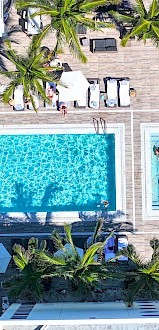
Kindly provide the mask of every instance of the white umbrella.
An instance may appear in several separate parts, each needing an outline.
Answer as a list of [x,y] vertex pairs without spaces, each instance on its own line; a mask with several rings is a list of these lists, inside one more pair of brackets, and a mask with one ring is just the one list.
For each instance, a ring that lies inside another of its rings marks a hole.
[[3,0],[0,0],[0,36],[1,38],[4,32],[4,25],[3,10]]
[[77,101],[81,99],[86,93],[88,89],[89,85],[88,81],[82,73],[81,71],[71,71],[69,72],[63,72],[60,79],[61,83],[63,83],[68,88],[61,86],[57,85],[57,88],[59,92],[59,101],[67,102],[72,101]]
[[[69,254],[73,254],[74,252],[73,253],[73,249],[71,245],[72,244],[66,243],[64,246],[68,253],[69,251]],[[55,256],[59,257],[64,255],[66,253],[61,249],[59,250],[58,251],[54,253],[54,257]],[[82,258],[84,253],[83,254],[83,249],[76,247],[76,249],[80,257]]]
[[11,259],[11,256],[7,250],[1,242],[0,245],[0,273],[5,273]]

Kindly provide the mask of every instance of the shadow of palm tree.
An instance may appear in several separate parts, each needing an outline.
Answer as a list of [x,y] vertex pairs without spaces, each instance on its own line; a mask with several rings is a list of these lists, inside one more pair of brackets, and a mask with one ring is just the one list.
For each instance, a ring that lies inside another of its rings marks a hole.
[[14,206],[21,210],[26,209],[26,207],[28,207],[32,206],[33,198],[33,192],[29,190],[29,191],[24,190],[24,184],[20,183],[15,183],[15,196],[11,198],[11,201],[13,205]]

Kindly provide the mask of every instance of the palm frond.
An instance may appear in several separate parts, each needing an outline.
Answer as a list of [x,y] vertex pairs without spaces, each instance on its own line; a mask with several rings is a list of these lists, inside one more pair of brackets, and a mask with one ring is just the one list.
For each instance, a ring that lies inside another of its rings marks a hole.
[[50,265],[55,265],[64,266],[66,263],[63,257],[57,257],[53,256],[46,252],[45,253],[43,252],[38,252],[37,255],[37,257],[41,259],[41,261],[42,261]]
[[134,8],[137,14],[142,18],[144,18],[147,14],[147,12],[145,8],[144,4],[142,0],[135,0],[135,3]]
[[[81,63],[87,63],[87,58],[83,52],[82,51],[76,34],[75,30],[72,28],[71,27],[69,32],[70,34],[70,38],[68,46],[71,54],[72,54],[76,57],[81,61],[83,62]],[[68,40],[67,41],[68,43]]]
[[158,12],[159,8],[159,4],[157,0],[153,0],[150,6],[148,13],[148,17],[152,18],[158,15],[155,14]]
[[154,26],[154,24],[152,24],[151,27],[155,34],[157,39],[158,39],[159,42],[159,27]]
[[101,232],[103,225],[103,218],[100,218],[100,220],[99,218],[96,224],[96,225],[92,238],[92,244],[96,242],[97,237],[101,234]]
[[83,268],[84,266],[87,262],[89,263],[90,261],[94,263],[94,256],[98,253],[96,252],[103,248],[103,243],[99,242],[97,243],[95,243],[88,248],[85,253],[84,256],[83,255],[81,262]]
[[90,12],[101,6],[104,6],[106,4],[106,0],[96,0],[92,1],[83,1],[79,6],[80,10],[86,12]]
[[13,93],[16,86],[18,86],[18,84],[16,80],[14,80],[14,81],[10,83],[4,91],[5,92],[1,93],[1,98],[4,103],[7,104],[12,97],[13,97]]
[[111,10],[110,12],[109,10],[109,14],[114,17],[117,21],[126,22],[126,23],[133,22],[134,18],[133,16],[121,14],[115,11]]

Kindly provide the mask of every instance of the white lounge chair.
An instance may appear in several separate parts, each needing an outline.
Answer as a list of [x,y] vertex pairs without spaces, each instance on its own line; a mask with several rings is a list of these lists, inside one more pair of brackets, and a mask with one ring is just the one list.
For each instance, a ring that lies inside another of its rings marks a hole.
[[37,9],[35,8],[32,8],[28,9],[27,26],[27,33],[30,35],[35,35],[40,33],[41,23],[41,19],[40,15],[39,15],[32,17],[30,16],[33,15],[35,12],[36,14]]
[[130,105],[130,83],[128,79],[123,80],[119,81],[119,103],[120,107],[129,107]]
[[[128,244],[128,241],[126,236],[124,237],[125,236],[120,237],[119,235],[118,240],[118,251],[120,251],[125,248],[127,248]],[[128,261],[128,257],[121,255],[118,259],[118,261]]]
[[8,86],[6,85],[0,84],[0,95],[3,94],[3,93]]
[[[38,96],[34,95],[32,95],[34,103],[35,103],[35,106],[38,111],[39,108],[39,101]],[[34,110],[33,106],[31,101],[29,101],[27,105],[27,108],[30,110]]]
[[89,91],[89,107],[92,108],[97,109],[99,108],[100,92],[100,87],[98,83],[94,82],[93,84],[90,84]]
[[106,106],[109,107],[116,107],[118,104],[118,95],[117,80],[115,79],[110,79],[106,81],[106,89],[107,95]]
[[116,256],[115,251],[115,241],[114,237],[110,237],[107,242],[104,249],[105,259],[105,261],[108,261]]
[[24,98],[23,91],[23,87],[24,86],[20,85],[16,87],[14,91],[14,107],[13,105],[14,110],[19,111],[24,110]]

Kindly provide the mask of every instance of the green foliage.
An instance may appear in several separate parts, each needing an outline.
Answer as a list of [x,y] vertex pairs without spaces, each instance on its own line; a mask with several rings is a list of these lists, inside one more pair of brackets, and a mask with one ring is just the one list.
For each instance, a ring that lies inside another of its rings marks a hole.
[[[101,263],[97,261],[97,254],[101,252],[107,240],[112,234],[112,233],[108,236],[104,242],[92,243],[86,250],[82,257],[78,252],[78,250],[73,241],[71,231],[71,226],[65,224],[64,228],[65,232],[65,239],[56,232],[53,232],[52,238],[55,245],[57,249],[62,249],[62,253],[58,256],[49,254],[45,252],[38,254],[39,258],[46,264],[48,265],[47,270],[44,277],[62,276],[66,279],[69,279],[72,283],[73,287],[77,288],[89,289],[95,287],[104,279],[112,277],[114,275],[107,271],[106,266],[101,265]],[[102,222],[101,219],[95,229],[95,233],[97,233],[97,227],[100,231]],[[64,244],[64,240],[67,244],[68,250]]]
[[151,39],[154,44],[158,47],[159,43],[159,2],[155,0],[153,0],[148,11],[146,9],[142,0],[135,0],[135,3],[132,4],[133,10],[132,8],[132,12],[130,15],[124,14],[120,14],[114,11],[110,11],[110,13],[118,22],[123,23],[129,23],[131,27],[130,32],[127,33],[122,40],[121,43],[122,46],[125,46],[128,40],[132,37],[137,37],[137,40],[143,40],[145,44],[147,39]]
[[108,23],[98,22],[88,16],[98,7],[106,4],[106,0],[82,0],[78,1],[74,0],[54,0],[56,1],[48,0],[33,0],[27,1],[21,0],[17,0],[16,3],[18,9],[23,9],[27,7],[37,8],[37,12],[31,16],[40,15],[45,15],[50,17],[51,22],[47,25],[39,36],[39,40],[42,40],[48,33],[52,31],[56,31],[57,45],[56,43],[55,52],[58,52],[58,48],[63,48],[66,43],[71,53],[84,63],[86,63],[87,59],[81,49],[76,30],[78,24],[81,24],[86,27],[92,30],[98,30],[104,27],[113,27],[113,24]]
[[132,262],[132,269],[129,271],[125,273],[125,300],[129,307],[130,306],[132,305],[136,296],[140,294],[147,294],[150,298],[154,299],[158,299],[159,297],[159,261],[156,261],[158,260],[152,258],[150,262],[146,263],[143,261],[141,259],[132,246],[130,245],[127,249],[123,249],[120,253],[121,254],[128,257]]
[[25,292],[29,292],[34,297],[38,299],[42,297],[43,290],[42,281],[42,276],[45,272],[46,267],[43,262],[40,261],[37,257],[38,253],[43,253],[46,249],[46,241],[42,241],[39,246],[37,238],[31,238],[28,243],[28,247],[26,251],[20,244],[15,244],[13,247],[14,254],[13,259],[16,265],[20,272],[18,275],[12,277],[8,280],[3,282],[3,286],[10,289],[8,294],[12,297],[18,297]]
[[59,80],[56,75],[49,73],[47,67],[44,66],[48,60],[44,58],[44,52],[39,51],[39,43],[34,36],[27,53],[26,56],[18,55],[16,51],[12,49],[10,41],[5,41],[5,50],[1,51],[0,54],[5,57],[11,62],[12,62],[15,67],[15,71],[7,71],[0,68],[0,74],[8,77],[11,81],[5,90],[0,96],[4,103],[8,103],[13,96],[14,90],[18,85],[23,85],[24,92],[24,96],[26,99],[30,99],[31,102],[35,111],[37,111],[32,94],[33,93],[39,93],[44,101],[49,102],[51,101],[47,97],[44,90],[43,86],[43,82],[48,82],[48,81],[57,83]]

